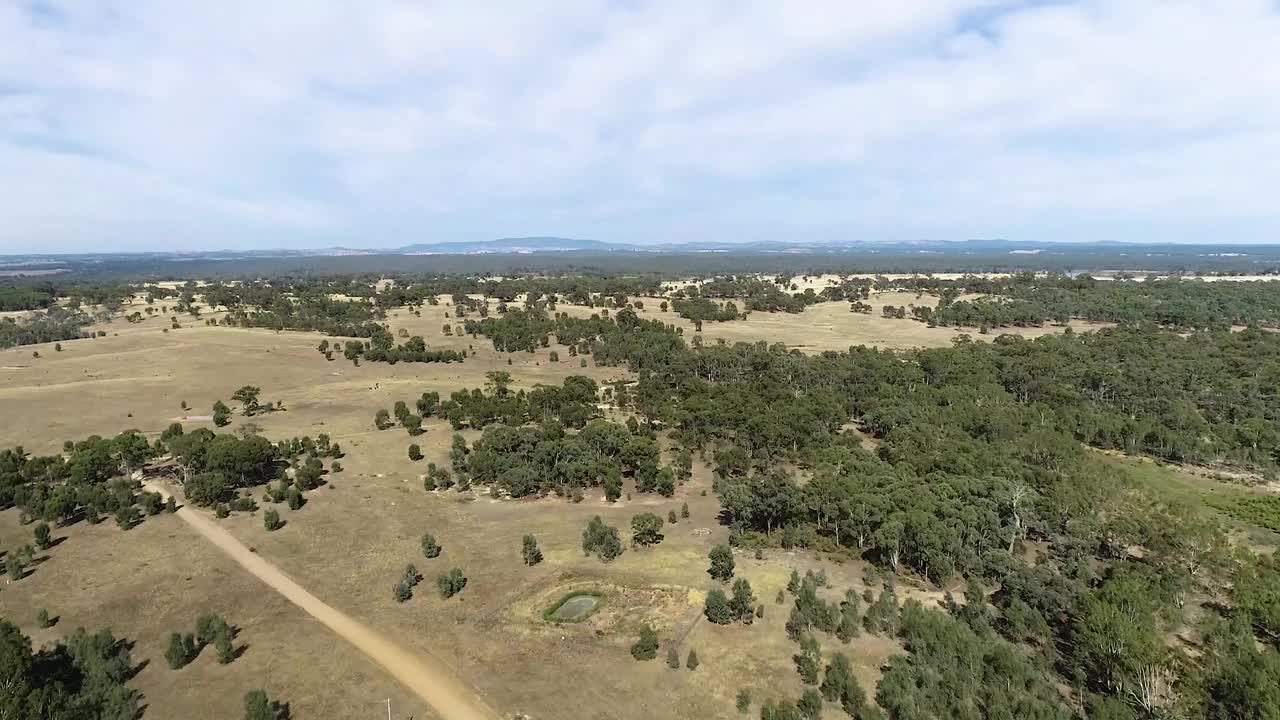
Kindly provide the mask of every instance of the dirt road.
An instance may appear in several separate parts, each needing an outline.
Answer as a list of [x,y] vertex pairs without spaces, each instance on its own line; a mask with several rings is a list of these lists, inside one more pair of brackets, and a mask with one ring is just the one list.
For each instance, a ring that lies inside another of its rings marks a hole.
[[[417,694],[444,720],[496,720],[499,715],[456,679],[449,670],[432,659],[406,650],[369,628],[320,600],[286,575],[278,568],[244,546],[229,533],[195,510],[183,506],[176,514],[253,575],[353,645],[386,670],[407,688]],[[146,488],[168,497],[171,493],[159,484],[147,482]]]

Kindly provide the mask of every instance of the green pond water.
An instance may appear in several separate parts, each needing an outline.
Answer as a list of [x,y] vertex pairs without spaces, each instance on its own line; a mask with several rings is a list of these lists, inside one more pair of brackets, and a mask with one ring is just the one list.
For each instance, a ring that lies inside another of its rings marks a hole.
[[602,599],[594,595],[584,594],[570,597],[560,604],[550,615],[550,619],[561,621],[577,621],[586,617],[599,606]]

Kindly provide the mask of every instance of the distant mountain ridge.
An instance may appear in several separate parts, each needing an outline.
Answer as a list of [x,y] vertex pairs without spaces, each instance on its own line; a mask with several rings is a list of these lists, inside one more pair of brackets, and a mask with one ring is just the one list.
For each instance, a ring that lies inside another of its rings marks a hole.
[[405,254],[469,254],[492,253],[570,252],[632,250],[631,246],[586,239],[577,239],[548,236],[507,238],[483,241],[451,241],[435,243],[422,243],[403,246],[390,251]]
[[998,239],[885,241],[879,240],[786,241],[776,240],[735,242],[729,241],[697,241],[666,243],[630,243],[550,236],[529,236],[477,241],[451,241],[416,243],[397,247],[375,248],[332,247],[297,249],[273,248],[246,250],[216,249],[193,251],[151,251],[41,254],[37,253],[0,254],[0,277],[15,264],[30,268],[41,263],[126,257],[173,261],[360,256],[502,255],[585,256],[712,254],[731,255],[892,256],[937,255],[958,257],[970,255],[1043,255],[1165,257],[1250,257],[1256,261],[1277,262],[1280,258],[1280,244],[1186,243],[1142,243],[1108,240],[1085,242],[1053,242]]

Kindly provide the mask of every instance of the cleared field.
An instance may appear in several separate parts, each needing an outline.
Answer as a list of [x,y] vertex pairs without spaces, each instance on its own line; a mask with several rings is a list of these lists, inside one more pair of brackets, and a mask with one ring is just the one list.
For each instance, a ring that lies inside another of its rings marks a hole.
[[[847,302],[826,302],[807,307],[803,312],[795,314],[780,312],[751,312],[746,319],[723,322],[704,322],[702,334],[704,343],[778,342],[803,352],[814,353],[830,350],[843,351],[853,346],[864,345],[893,349],[949,346],[954,338],[966,334],[976,340],[991,340],[1005,333],[1033,337],[1064,332],[1065,327],[1052,325],[1024,328],[999,328],[984,336],[975,328],[930,327],[923,323],[908,319],[889,319],[882,316],[883,306],[936,306],[938,297],[907,292],[873,293],[868,303],[874,307],[870,314],[852,313]],[[687,341],[696,335],[694,323],[679,316],[672,310],[660,311],[662,299],[645,297],[640,316],[683,327]],[[600,309],[561,304],[557,309],[575,316],[588,317]],[[1070,325],[1077,333],[1109,326],[1103,323],[1076,321]]]
[[[251,418],[268,438],[327,432],[336,438],[373,431],[373,413],[379,408],[390,409],[396,399],[410,402],[426,391],[439,391],[443,397],[460,388],[484,386],[486,372],[500,368],[512,373],[517,388],[559,382],[567,374],[589,375],[601,382],[622,376],[622,370],[548,361],[549,350],[511,355],[495,353],[487,340],[442,336],[441,327],[447,307],[425,308],[421,319],[404,312],[389,319],[394,331],[403,325],[435,347],[476,350],[474,356],[459,364],[364,363],[357,367],[337,356],[329,363],[316,350],[322,334],[207,326],[184,315],[181,329],[164,332],[171,322],[158,316],[133,325],[120,321],[98,327],[108,332],[107,337],[62,342],[63,352],[55,352],[52,343],[0,350],[0,446],[24,445],[29,451],[43,453],[60,449],[64,439],[79,439],[94,433],[106,436],[130,428],[156,433],[183,416],[206,416],[215,400],[226,400],[243,384],[261,387],[263,400],[283,400],[287,411]],[[208,420],[188,423],[188,427],[213,426]],[[180,408],[187,401],[191,411]]]

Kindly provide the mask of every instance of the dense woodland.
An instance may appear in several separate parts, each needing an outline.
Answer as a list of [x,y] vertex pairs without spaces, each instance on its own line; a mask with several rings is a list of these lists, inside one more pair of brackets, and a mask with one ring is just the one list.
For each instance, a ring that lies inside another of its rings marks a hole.
[[54,310],[41,313],[31,320],[19,321],[13,318],[0,318],[0,348],[78,339],[86,335],[85,327],[93,320],[82,313],[62,310]]
[[[530,310],[485,319],[469,326],[505,350],[520,350],[532,340],[562,331],[601,364],[625,364],[640,373],[639,384],[616,395],[651,427],[666,428],[673,442],[712,461],[719,493],[739,546],[780,545],[863,555],[888,570],[941,586],[965,577],[980,587],[948,618],[937,610],[908,609],[894,626],[912,652],[892,664],[875,696],[892,718],[947,716],[963,701],[977,717],[1002,717],[1006,707],[1039,717],[1145,717],[1160,716],[1261,717],[1274,704],[1280,617],[1280,580],[1268,563],[1232,547],[1211,515],[1155,497],[1114,477],[1083,445],[1188,462],[1234,464],[1272,475],[1276,469],[1280,336],[1266,331],[1178,333],[1138,326],[1028,340],[1006,335],[989,344],[961,340],[950,348],[899,353],[860,347],[811,357],[763,343],[689,349],[675,330],[622,311],[590,327]],[[502,430],[502,443],[535,447],[544,430]],[[1178,632],[1202,639],[1196,651],[1168,639]],[[847,429],[851,420],[876,441],[873,451]],[[964,675],[992,663],[1001,673]],[[1015,693],[1006,679],[1026,678]],[[668,342],[633,342],[665,334]]]
[[[1020,276],[1006,280],[894,280],[890,287],[940,293],[940,307],[918,321],[995,327],[1083,317],[1120,323],[1116,328],[1027,339],[1006,335],[981,343],[962,336],[948,348],[896,352],[863,347],[811,356],[766,343],[706,346],[661,321],[641,319],[630,292],[652,290],[627,281],[545,279],[523,287],[483,282],[504,308],[468,299],[472,286],[445,277],[362,296],[349,280],[254,283],[205,290],[243,325],[320,331],[371,339],[362,349],[395,350],[378,313],[447,295],[466,329],[505,353],[564,347],[569,356],[636,372],[637,382],[600,389],[588,377],[568,377],[561,386],[511,392],[507,373],[492,373],[489,387],[421,398],[395,414],[406,428],[432,415],[484,432],[471,446],[455,438],[450,483],[489,485],[497,495],[579,494],[598,485],[615,499],[627,482],[638,492],[671,493],[698,457],[707,461],[737,548],[786,547],[868,559],[888,578],[880,599],[866,598],[865,630],[901,639],[908,652],[891,660],[877,689],[856,689],[838,667],[798,701],[761,705],[761,718],[812,717],[826,700],[854,717],[927,718],[1274,718],[1280,697],[1280,567],[1229,538],[1216,512],[1156,494],[1117,475],[1096,450],[1239,470],[1274,479],[1280,458],[1280,335],[1257,327],[1231,332],[1230,325],[1273,325],[1280,319],[1280,292],[1265,283],[1095,282],[1087,278]],[[291,463],[296,491],[319,479],[321,456],[336,456],[329,442],[272,442],[177,428],[150,442],[136,432],[70,443],[62,455],[34,458],[18,449],[0,454],[0,502],[50,522],[67,523],[114,513],[123,527],[149,502],[137,495],[130,471],[166,452],[193,502],[229,510],[244,488],[268,483],[270,497],[287,497]],[[808,578],[794,582],[795,608],[787,629],[798,643],[797,666],[807,684],[817,684],[818,643],[843,642],[853,631],[859,598],[830,606]],[[751,311],[789,311],[812,302],[855,302],[882,285],[860,281],[801,296],[723,277],[679,299],[717,307],[735,297]],[[939,610],[894,600],[894,583],[907,579],[933,587],[966,588]],[[586,320],[554,311],[572,293],[602,309]],[[1264,503],[1231,512],[1263,528],[1275,520]],[[599,418],[600,399],[635,415],[626,426]],[[710,608],[717,618],[743,618],[746,602],[736,611]],[[961,293],[984,293],[1001,299],[961,301]],[[448,472],[433,467],[430,488]]]

